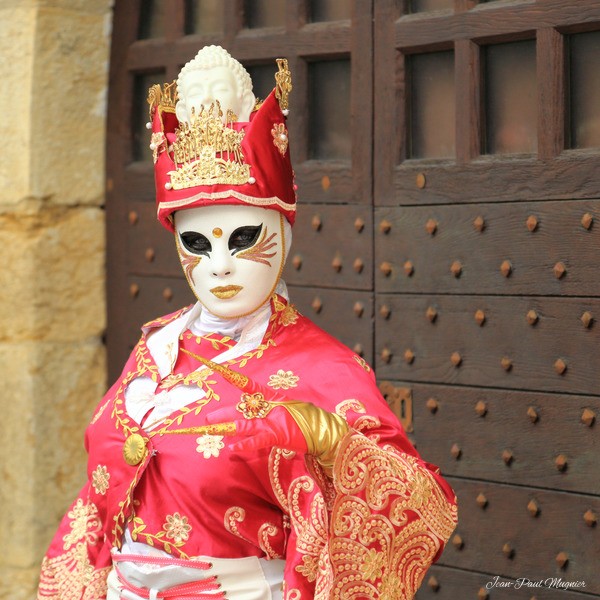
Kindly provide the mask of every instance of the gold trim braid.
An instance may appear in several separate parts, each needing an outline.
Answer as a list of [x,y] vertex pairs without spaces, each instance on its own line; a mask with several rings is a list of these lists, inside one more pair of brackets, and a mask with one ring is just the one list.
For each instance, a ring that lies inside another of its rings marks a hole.
[[194,195],[184,199],[160,202],[158,205],[158,211],[186,207],[198,200],[218,200],[232,198],[236,199],[248,204],[263,207],[270,206],[274,204],[287,211],[296,212],[296,205],[287,203],[275,196],[266,198],[250,196],[233,190],[227,190],[227,191],[211,193],[203,192]]

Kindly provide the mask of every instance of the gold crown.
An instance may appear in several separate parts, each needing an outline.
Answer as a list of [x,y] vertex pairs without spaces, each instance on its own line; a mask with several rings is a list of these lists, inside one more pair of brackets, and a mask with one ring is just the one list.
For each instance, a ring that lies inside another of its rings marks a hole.
[[169,84],[164,84],[163,88],[158,84],[153,85],[149,89],[147,101],[149,105],[150,120],[152,120],[153,112],[155,108],[159,110],[160,113],[165,112],[169,112],[174,113],[177,99],[176,81]]
[[202,106],[198,115],[192,114],[192,124],[181,122],[176,132],[176,138],[173,147],[176,170],[169,172],[172,188],[176,190],[203,185],[225,184],[236,185],[247,183],[250,177],[250,166],[244,163],[244,158],[241,147],[244,131],[237,131],[230,127],[238,118],[229,110],[224,123],[220,102],[216,101],[207,108]]

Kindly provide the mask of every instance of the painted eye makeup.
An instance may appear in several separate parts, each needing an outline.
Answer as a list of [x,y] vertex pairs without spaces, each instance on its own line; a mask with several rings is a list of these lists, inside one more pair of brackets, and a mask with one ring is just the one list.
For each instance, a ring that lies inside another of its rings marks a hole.
[[262,229],[262,224],[257,226],[245,226],[235,229],[230,236],[228,242],[228,248],[232,251],[232,255],[240,251],[248,248],[254,245],[258,239]]
[[197,232],[189,231],[180,233],[180,239],[185,249],[194,254],[208,256],[208,253],[212,251],[212,247],[210,241],[203,235]]

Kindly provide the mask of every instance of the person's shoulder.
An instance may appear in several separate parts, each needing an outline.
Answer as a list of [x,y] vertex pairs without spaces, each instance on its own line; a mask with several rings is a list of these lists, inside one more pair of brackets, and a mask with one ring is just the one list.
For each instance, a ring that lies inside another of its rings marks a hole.
[[156,318],[146,323],[142,326],[142,331],[146,333],[152,330],[161,328],[171,323],[188,312],[192,309],[194,305],[190,305],[179,309],[173,312]]
[[322,366],[335,363],[344,363],[351,367],[355,367],[371,375],[372,370],[368,363],[354,351],[320,327],[309,318],[295,309],[296,315],[293,333],[295,352],[317,354],[316,358]]

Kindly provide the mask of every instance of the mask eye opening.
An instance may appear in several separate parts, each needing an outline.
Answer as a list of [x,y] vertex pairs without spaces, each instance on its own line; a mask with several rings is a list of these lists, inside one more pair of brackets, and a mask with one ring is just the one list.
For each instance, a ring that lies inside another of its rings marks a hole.
[[251,247],[255,245],[258,240],[264,225],[261,224],[257,226],[248,225],[236,228],[229,237],[228,244],[229,251],[232,251],[232,255],[235,255],[236,253]]
[[189,252],[193,254],[208,256],[208,253],[212,251],[212,247],[211,243],[206,236],[198,232],[192,231],[179,232],[179,236],[182,246]]

